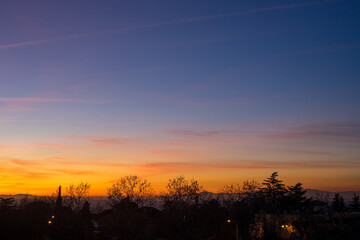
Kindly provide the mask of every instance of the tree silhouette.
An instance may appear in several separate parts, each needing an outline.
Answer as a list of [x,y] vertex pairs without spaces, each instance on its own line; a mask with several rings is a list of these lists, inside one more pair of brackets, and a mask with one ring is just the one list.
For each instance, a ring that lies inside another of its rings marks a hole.
[[270,177],[264,180],[261,190],[265,199],[265,203],[267,208],[267,211],[272,212],[277,212],[281,209],[281,205],[284,199],[285,194],[287,191],[284,184],[282,182],[284,181],[278,180],[278,172],[274,172]]
[[230,207],[233,203],[241,200],[242,194],[243,193],[242,188],[240,184],[232,184],[230,185],[225,185],[221,190],[220,198],[223,205],[227,207]]
[[0,198],[0,209],[14,208],[16,205],[15,199],[13,198]]
[[185,207],[186,206],[194,205],[198,206],[199,202],[200,195],[203,191],[203,186],[199,184],[198,180],[193,179],[187,180],[183,175],[170,179],[166,187],[166,191],[164,195],[165,204],[174,204],[180,207],[181,206]]
[[335,193],[332,204],[333,211],[334,209],[337,212],[343,212],[345,210],[345,206],[343,197],[338,193]]
[[68,187],[67,187],[65,192],[66,194],[64,197],[64,204],[72,208],[75,212],[79,212],[82,208],[85,202],[88,200],[87,197],[91,187],[91,184],[90,184],[86,182],[80,182],[80,183],[76,185],[72,184]]
[[[146,240],[157,239],[220,239],[224,240],[243,239],[306,239],[310,240],[325,239],[360,239],[359,227],[360,219],[359,214],[330,214],[335,211],[342,212],[346,210],[343,197],[337,192],[329,205],[328,197],[319,195],[312,198],[306,198],[302,184],[298,183],[293,186],[285,186],[275,172],[261,184],[261,189],[255,181],[245,181],[242,185],[236,184],[226,186],[223,190],[236,199],[229,205],[221,205],[218,195],[205,192],[198,181],[181,176],[169,179],[164,196],[164,209],[158,209],[146,206],[141,208],[136,204],[153,194],[151,183],[136,176],[127,176],[120,179],[107,191],[112,204],[112,209],[106,209],[96,213],[90,211],[90,205],[88,201],[82,202],[86,197],[91,184],[83,183],[69,186],[62,191],[61,186],[53,196],[51,204],[40,199],[31,199],[27,198],[20,204],[16,204],[14,198],[0,198],[0,239],[14,240],[21,239],[51,239],[55,240],[106,239],[142,239]],[[354,212],[359,211],[359,195],[354,194],[350,207]],[[78,212],[70,208],[67,202],[73,199],[73,206],[78,205],[82,207]]]
[[253,180],[245,180],[244,182],[243,180],[243,185],[242,189],[244,193],[249,193],[257,191],[260,189],[260,185],[257,181]]
[[359,199],[359,195],[358,195],[354,193],[353,196],[352,201],[350,205],[352,210],[356,212],[360,211]]
[[122,177],[115,183],[111,187],[107,189],[108,198],[111,205],[114,206],[126,199],[129,202],[133,202],[137,204],[144,204],[148,199],[154,195],[154,192],[151,183],[135,175],[131,175]]
[[57,195],[55,204],[56,208],[61,208],[62,206],[62,198],[61,185],[60,185],[57,190]]
[[304,208],[308,200],[305,195],[306,194],[306,190],[304,190],[301,183],[297,183],[296,185],[287,187],[286,200],[287,206],[289,211],[292,212],[298,213],[305,209]]
[[255,193],[256,194],[260,187],[260,185],[257,181],[253,180],[245,180],[242,185],[238,184],[225,185],[221,190],[221,194],[219,196],[221,203],[225,206],[229,207],[233,204],[240,201],[248,201],[253,198]]

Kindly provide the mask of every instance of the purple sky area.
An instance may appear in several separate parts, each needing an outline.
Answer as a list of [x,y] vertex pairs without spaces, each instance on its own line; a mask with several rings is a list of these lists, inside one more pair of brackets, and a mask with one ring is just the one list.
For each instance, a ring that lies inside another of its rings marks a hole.
[[0,193],[46,193],[60,184],[87,180],[93,184],[93,194],[103,194],[108,183],[125,174],[137,174],[151,180],[158,189],[162,189],[169,177],[181,174],[199,179],[211,190],[219,189],[222,185],[253,178],[260,181],[274,171],[279,171],[282,178],[290,183],[301,181],[307,187],[331,190],[360,190],[360,2],[355,0],[333,1],[155,1],[117,1],[113,0],[59,1],[1,0],[0,8]]

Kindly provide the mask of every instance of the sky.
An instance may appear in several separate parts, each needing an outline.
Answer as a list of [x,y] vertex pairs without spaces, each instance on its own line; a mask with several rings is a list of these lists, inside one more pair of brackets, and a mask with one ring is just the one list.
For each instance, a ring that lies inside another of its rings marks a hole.
[[225,185],[254,179],[260,182],[276,170],[287,185],[303,182],[305,188],[335,191],[360,190],[360,2],[355,0],[291,1],[287,0],[257,1],[184,0],[160,1],[135,0],[19,1],[1,0],[0,8],[0,194],[51,194],[59,184],[64,186],[86,181],[92,184],[91,195],[103,195],[113,182],[126,175],[134,174],[149,180],[158,192],[163,191],[169,179],[183,174],[186,178],[195,178],[209,191],[218,191]]

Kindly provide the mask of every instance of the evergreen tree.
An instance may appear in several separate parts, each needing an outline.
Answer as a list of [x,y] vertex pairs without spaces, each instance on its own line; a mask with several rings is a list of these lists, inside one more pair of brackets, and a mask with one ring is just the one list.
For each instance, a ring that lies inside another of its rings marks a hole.
[[351,205],[350,204],[352,210],[356,212],[360,211],[359,200],[359,195],[358,195],[354,193],[353,196],[352,200]]
[[285,194],[287,191],[284,184],[283,185],[282,181],[277,178],[279,173],[275,172],[268,178],[263,181],[261,190],[265,199],[266,207],[266,211],[273,213],[277,212],[282,210],[282,206],[281,206],[284,199]]
[[335,193],[332,204],[333,211],[334,209],[337,212],[343,212],[345,210],[345,206],[343,197],[338,193]]
[[287,192],[286,197],[288,210],[291,212],[295,212],[298,213],[303,210],[305,206],[309,199],[306,198],[305,193],[306,195],[306,190],[304,190],[301,183],[297,183],[295,186],[291,186],[287,187]]

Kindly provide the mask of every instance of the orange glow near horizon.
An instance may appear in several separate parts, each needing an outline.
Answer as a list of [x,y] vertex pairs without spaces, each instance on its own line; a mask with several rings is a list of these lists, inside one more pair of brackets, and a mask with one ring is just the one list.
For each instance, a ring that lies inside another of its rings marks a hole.
[[12,194],[25,193],[37,195],[51,195],[56,189],[58,185],[66,186],[82,182],[87,182],[91,184],[90,195],[96,196],[101,195],[106,195],[106,190],[114,182],[121,177],[128,175],[137,175],[150,181],[156,193],[161,194],[165,189],[168,179],[173,178],[182,174],[187,178],[193,178],[197,180],[203,185],[205,190],[213,192],[219,192],[224,185],[236,183],[241,183],[245,180],[255,180],[260,183],[274,171],[279,171],[279,180],[283,180],[286,185],[293,185],[299,182],[303,183],[304,188],[332,191],[342,191],[353,190],[357,188],[359,183],[354,182],[353,186],[343,185],[342,178],[351,177],[356,180],[358,171],[355,169],[345,169],[340,171],[336,169],[314,169],[262,168],[256,165],[238,165],[228,166],[220,164],[172,163],[160,163],[129,165],[115,164],[100,162],[85,162],[81,163],[77,162],[72,163],[67,161],[61,162],[24,162],[23,160],[9,159],[7,164],[3,165],[2,169],[3,178],[0,184],[0,194]]
[[302,139],[291,139],[287,133],[275,134],[243,134],[208,132],[196,133],[182,132],[178,137],[179,132],[174,133],[176,138],[172,137],[172,131],[168,140],[135,139],[93,136],[62,136],[53,138],[44,143],[9,142],[0,144],[2,156],[0,156],[2,163],[1,169],[0,194],[11,194],[24,193],[42,195],[48,195],[55,191],[58,185],[66,186],[84,181],[92,185],[90,195],[105,195],[108,187],[119,178],[130,174],[139,176],[150,181],[158,194],[164,191],[168,180],[182,174],[186,177],[197,179],[207,191],[217,192],[225,185],[254,179],[260,183],[273,172],[279,172],[279,177],[286,185],[293,185],[299,182],[303,183],[304,188],[335,191],[357,190],[360,185],[360,177],[358,176],[359,164],[350,157],[347,161],[343,160],[339,161],[337,155],[341,156],[342,150],[333,149],[327,150],[320,146],[316,151],[312,150],[310,138],[308,144],[303,146],[305,150],[293,147],[289,142]]
[[[356,139],[348,138],[346,134],[351,125],[339,126],[345,129],[343,134],[339,134],[336,126],[336,132],[332,132],[333,125],[327,125],[276,127],[261,131],[254,127],[245,127],[239,130],[222,130],[223,126],[186,126],[187,130],[172,126],[173,130],[167,128],[163,129],[138,131],[132,130],[130,132],[106,131],[102,134],[74,135],[54,133],[48,136],[34,134],[32,139],[20,133],[14,133],[12,138],[0,141],[0,160],[2,164],[0,168],[0,194],[11,194],[24,193],[45,195],[51,194],[58,185],[65,186],[85,181],[92,185],[90,195],[105,195],[107,189],[115,180],[127,175],[137,175],[150,181],[158,193],[164,190],[168,180],[182,174],[187,177],[197,179],[209,191],[217,192],[225,185],[255,179],[260,183],[273,172],[279,172],[279,176],[288,186],[300,182],[304,184],[304,188],[335,191],[357,190],[360,186],[360,163],[356,160],[360,150],[356,146]],[[213,130],[197,130],[205,127]],[[347,149],[353,154],[347,154]]]
[[[161,5],[148,1],[86,1],[86,5],[69,1],[15,1],[1,1],[0,76],[0,194],[52,194],[60,184],[64,187],[86,181],[91,184],[90,195],[105,195],[108,187],[119,178],[132,174],[149,180],[158,193],[164,191],[169,179],[182,175],[196,179],[207,191],[217,192],[225,185],[251,180],[261,182],[276,171],[287,186],[302,182],[304,188],[334,191],[360,191],[360,69],[356,60],[360,58],[359,16],[355,1],[260,1],[180,1],[161,1]],[[347,14],[338,14],[341,7]]]

